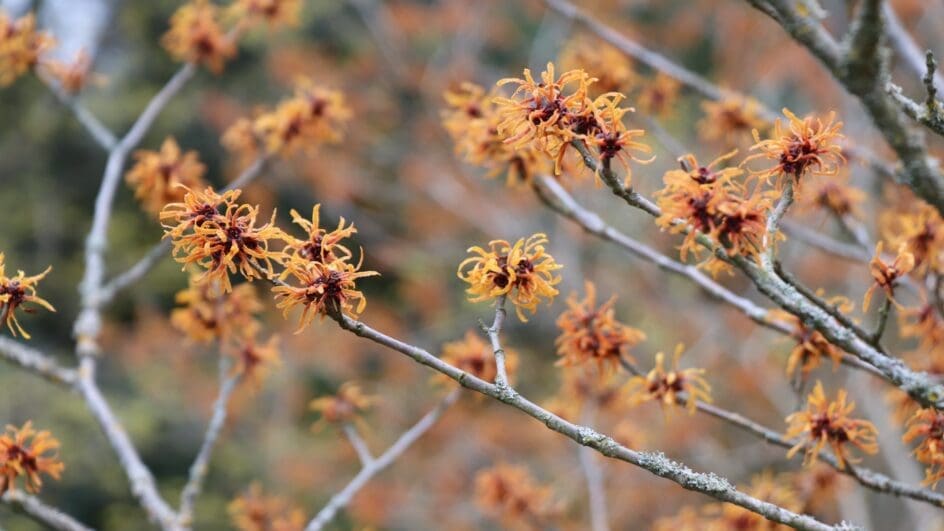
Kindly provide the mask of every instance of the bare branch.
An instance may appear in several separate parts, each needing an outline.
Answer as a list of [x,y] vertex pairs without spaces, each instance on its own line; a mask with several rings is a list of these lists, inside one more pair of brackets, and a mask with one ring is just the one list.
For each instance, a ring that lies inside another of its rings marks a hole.
[[306,531],[318,531],[326,525],[336,516],[337,512],[347,506],[355,494],[375,476],[389,466],[436,423],[443,414],[458,398],[461,390],[457,389],[450,393],[432,410],[423,417],[412,427],[401,435],[383,454],[363,465],[359,473],[319,511],[306,527]]
[[356,428],[353,424],[346,424],[341,428],[354,449],[363,467],[369,466],[374,460],[374,458],[371,453],[365,442],[358,432]]
[[31,347],[0,335],[0,355],[5,359],[46,379],[59,384],[73,386],[77,378],[76,370],[61,366],[51,358]]
[[119,420],[115,416],[94,381],[95,359],[90,357],[85,357],[81,360],[80,373],[76,386],[86,403],[88,408],[100,426],[105,437],[114,450],[129,481],[132,492],[151,520],[157,522],[163,529],[178,530],[177,516],[158,491],[156,483],[150,471],[141,459]]
[[220,388],[218,396],[213,406],[213,412],[205,434],[204,439],[196,458],[190,467],[188,480],[182,491],[178,520],[181,526],[190,527],[193,519],[195,503],[202,489],[214,448],[227,418],[229,402],[241,378],[241,373],[231,374],[232,363],[227,355],[220,355],[219,372]]
[[817,231],[800,224],[785,220],[782,224],[782,229],[788,236],[834,256],[846,260],[859,263],[867,262],[870,258],[869,253],[858,246],[831,238]]
[[500,335],[507,312],[505,308],[506,298],[504,295],[497,300],[494,320],[492,325],[486,329],[494,355],[496,364],[496,374],[495,383],[498,387],[510,389],[510,385],[506,367],[505,352],[500,341]]
[[46,504],[37,498],[15,489],[7,492],[0,497],[0,501],[10,506],[15,510],[21,512],[30,518],[48,528],[63,531],[93,531],[90,527],[85,526],[70,516],[57,509]]
[[57,82],[41,74],[37,71],[38,76],[47,86],[50,90],[60,102],[71,110],[79,122],[87,131],[101,148],[107,152],[111,152],[116,146],[118,141],[114,134],[105,126],[85,107],[72,95],[68,94],[61,88]]
[[[902,24],[890,2],[885,2],[882,7],[885,20],[887,37],[889,42],[915,76],[925,76],[927,67],[925,51],[920,48]],[[944,91],[944,78],[936,68],[931,70],[931,77],[934,87],[939,91]]]
[[[592,531],[609,531],[607,501],[603,471],[596,461],[597,453],[587,447],[581,445],[578,449],[578,458],[587,483],[590,519]],[[591,406],[587,406],[582,421],[586,424],[593,424],[594,411],[589,410]]]

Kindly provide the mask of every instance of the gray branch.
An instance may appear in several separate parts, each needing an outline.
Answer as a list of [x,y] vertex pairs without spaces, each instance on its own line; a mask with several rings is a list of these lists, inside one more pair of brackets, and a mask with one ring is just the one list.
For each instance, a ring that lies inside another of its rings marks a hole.
[[30,518],[48,528],[63,531],[94,531],[88,527],[58,509],[48,505],[35,497],[18,490],[13,489],[0,496],[0,501],[10,506],[16,511],[21,512]]

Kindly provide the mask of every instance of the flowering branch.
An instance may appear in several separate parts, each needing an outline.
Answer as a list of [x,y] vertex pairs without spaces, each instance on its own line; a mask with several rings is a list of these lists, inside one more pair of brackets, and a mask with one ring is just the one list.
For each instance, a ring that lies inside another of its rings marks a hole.
[[684,465],[671,460],[662,454],[636,451],[618,444],[611,438],[588,427],[571,423],[539,406],[517,393],[510,394],[504,389],[476,377],[444,362],[423,349],[406,343],[375,330],[364,323],[334,312],[331,316],[345,330],[401,353],[420,363],[446,375],[465,387],[503,402],[544,423],[548,428],[561,434],[584,446],[590,447],[607,457],[627,462],[680,485],[685,489],[695,491],[742,507],[766,518],[798,529],[811,530],[836,530],[841,528],[825,524],[812,517],[795,513],[773,504],[757,499],[738,490],[726,479],[714,474],[696,472]]
[[[853,478],[862,485],[874,491],[912,499],[930,504],[940,508],[944,503],[944,495],[929,489],[915,487],[893,479],[881,473],[859,467],[853,469],[848,463],[843,467],[835,456],[823,449],[817,454],[819,459],[838,471]],[[695,410],[714,417],[760,438],[768,443],[788,449],[794,448],[795,442],[782,437],[780,433],[742,415],[699,400],[695,404]],[[645,376],[637,367],[622,357],[619,364],[629,373],[638,376]],[[688,405],[689,399],[687,393],[682,392],[675,395],[675,402],[682,407]]]
[[47,505],[37,498],[19,490],[13,489],[0,496],[0,500],[14,509],[23,513],[32,519],[48,528],[63,531],[92,531],[92,529],[82,524],[70,516],[53,507]]
[[389,466],[436,423],[450,406],[459,398],[460,390],[456,389],[443,398],[437,406],[418,421],[415,425],[405,432],[382,454],[376,458],[365,462],[362,457],[362,467],[359,473],[348,483],[346,487],[332,497],[328,504],[322,508],[306,527],[306,531],[318,531],[330,522],[340,510],[348,505],[355,494],[371,479]]
[[200,449],[189,471],[189,478],[181,493],[180,506],[178,520],[182,526],[189,527],[192,523],[195,502],[201,491],[208,469],[213,450],[225,423],[228,411],[228,404],[241,379],[241,373],[231,374],[232,364],[229,357],[221,355],[219,365],[220,392],[213,406],[213,412]]

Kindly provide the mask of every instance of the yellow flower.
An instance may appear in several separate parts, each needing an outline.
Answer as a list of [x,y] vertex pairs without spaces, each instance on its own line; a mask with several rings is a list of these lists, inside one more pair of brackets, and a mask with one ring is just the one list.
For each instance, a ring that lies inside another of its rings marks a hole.
[[54,46],[55,41],[47,32],[37,32],[35,26],[35,16],[31,13],[13,21],[4,11],[0,10],[0,87],[8,86],[38,63],[41,54]]
[[824,175],[836,175],[840,164],[845,162],[841,148],[837,141],[844,136],[840,133],[842,122],[834,123],[835,113],[830,112],[825,121],[810,116],[802,120],[784,107],[783,113],[789,120],[789,129],[785,129],[780,119],[775,122],[773,136],[762,141],[757,130],[752,131],[756,143],[750,149],[758,152],[746,158],[741,165],[755,159],[764,159],[777,162],[774,166],[751,173],[765,179],[777,175],[776,187],[780,190],[784,176],[791,178],[798,187],[802,177],[813,174]]
[[24,477],[26,491],[37,494],[43,485],[41,475],[47,475],[58,480],[64,467],[56,454],[49,455],[59,448],[59,442],[47,431],[35,431],[30,420],[20,428],[10,425],[6,426],[6,433],[0,435],[0,495],[13,488],[18,477]]
[[171,17],[170,28],[162,38],[162,44],[175,60],[192,63],[204,63],[213,73],[220,73],[226,61],[234,57],[236,53],[234,35],[227,35],[221,26],[219,10],[215,5],[207,0],[193,0],[178,9]]
[[300,333],[318,315],[324,316],[335,312],[349,315],[355,318],[365,309],[367,300],[363,293],[357,289],[356,281],[360,278],[380,275],[375,271],[360,271],[361,263],[354,265],[342,260],[336,260],[327,264],[316,261],[304,261],[298,257],[293,257],[286,262],[284,271],[281,276],[282,282],[291,275],[299,286],[284,284],[273,288],[276,298],[281,299],[276,306],[286,315],[296,306],[304,306],[296,333]]
[[145,210],[152,213],[159,213],[166,204],[181,201],[188,189],[198,189],[204,187],[203,176],[207,167],[199,161],[199,156],[194,150],[183,153],[173,137],[167,137],[162,144],[159,152],[147,150],[139,150],[133,155],[137,163],[126,173],[126,181],[134,188],[135,196],[142,204]]
[[611,369],[618,367],[621,358],[627,356],[628,350],[645,339],[645,334],[641,331],[623,324],[614,318],[615,295],[597,308],[596,303],[596,287],[588,280],[585,284],[586,297],[579,301],[576,293],[572,293],[567,301],[568,309],[558,317],[557,325],[561,332],[556,341],[557,353],[561,358],[556,364],[566,366],[581,365],[593,360],[600,368]]
[[631,404],[636,405],[655,400],[660,402],[664,406],[674,406],[683,392],[686,405],[690,413],[694,413],[699,400],[711,403],[710,386],[702,376],[706,370],[696,368],[678,369],[679,359],[685,348],[680,344],[676,347],[670,370],[665,369],[665,355],[661,352],[657,353],[655,359],[655,367],[645,376],[634,376],[627,384],[628,398]]
[[564,71],[583,69],[597,80],[592,87],[593,96],[611,92],[626,92],[632,88],[638,77],[628,56],[610,45],[597,39],[581,38],[575,38],[568,42],[561,53],[559,61]]
[[351,113],[345,103],[343,93],[314,85],[310,80],[302,79],[298,83],[294,97],[280,103],[274,111],[261,115],[254,121],[253,128],[256,134],[262,139],[268,153],[288,154],[302,147],[309,147],[326,142],[336,143],[342,139],[341,126],[350,119]]
[[265,496],[259,483],[253,483],[248,490],[230,503],[227,510],[230,516],[233,526],[239,531],[303,531],[305,524],[305,515],[300,509],[290,506],[284,499],[274,496]]
[[288,236],[286,240],[286,247],[282,250],[287,254],[297,257],[302,260],[317,261],[327,264],[339,260],[347,261],[351,259],[353,255],[349,249],[339,243],[344,239],[349,238],[358,231],[352,224],[345,227],[345,221],[342,216],[339,220],[337,228],[330,232],[325,229],[320,228],[320,204],[316,204],[312,209],[311,220],[305,219],[296,210],[290,210],[293,222],[303,228],[307,233],[307,238],[303,240]]
[[517,317],[524,322],[528,321],[522,310],[529,310],[532,314],[536,312],[537,305],[545,298],[550,303],[559,291],[553,287],[562,279],[553,272],[563,267],[556,263],[553,257],[545,252],[546,236],[540,232],[526,239],[520,239],[513,245],[504,240],[494,240],[490,242],[488,251],[476,245],[470,248],[468,252],[477,255],[466,259],[459,266],[457,273],[458,277],[470,285],[466,291],[469,295],[469,301],[478,302],[505,296],[515,305]]
[[[6,276],[4,258],[4,254],[0,252],[0,322],[5,322],[11,333],[15,336],[19,333],[26,339],[32,338],[21,326],[18,321],[15,312],[24,303],[36,304],[52,312],[56,311],[50,303],[36,294],[36,285],[51,271],[52,266],[47,267],[43,272],[37,275],[27,277],[23,271],[19,270],[15,276],[11,277]],[[24,308],[25,312],[32,313],[34,309]]]
[[264,277],[258,269],[265,269],[270,278],[274,275],[272,260],[281,261],[282,253],[270,250],[268,241],[284,239],[284,233],[274,225],[275,211],[269,223],[256,226],[259,207],[246,204],[235,204],[240,192],[236,190],[219,195],[208,187],[203,193],[188,190],[183,203],[173,203],[166,205],[160,216],[162,220],[170,220],[177,223],[164,224],[165,236],[173,240],[175,259],[186,267],[194,263],[205,271],[197,282],[218,281],[226,292],[232,291],[229,273],[239,273],[248,280]]
[[892,264],[886,264],[882,258],[883,241],[877,243],[875,254],[869,264],[870,272],[874,282],[864,295],[863,310],[868,310],[873,295],[876,289],[881,288],[891,302],[899,306],[894,297],[894,289],[898,279],[905,276],[915,268],[915,256],[906,250],[906,245],[902,244]]
[[847,403],[847,392],[841,388],[835,401],[829,401],[825,395],[821,381],[817,383],[813,391],[808,395],[806,411],[794,412],[785,419],[789,425],[785,438],[801,438],[789,451],[786,457],[791,458],[802,449],[805,449],[804,465],[809,466],[817,461],[819,453],[827,443],[831,446],[841,468],[844,468],[846,462],[854,463],[859,461],[849,456],[846,444],[850,444],[868,454],[876,454],[879,446],[876,441],[877,431],[874,425],[869,421],[853,419],[848,416],[855,410],[855,402]]

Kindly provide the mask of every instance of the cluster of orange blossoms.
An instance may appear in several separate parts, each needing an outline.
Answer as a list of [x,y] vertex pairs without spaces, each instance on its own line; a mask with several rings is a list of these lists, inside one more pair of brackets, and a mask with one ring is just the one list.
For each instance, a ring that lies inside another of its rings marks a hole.
[[703,377],[705,370],[697,368],[679,369],[678,364],[684,349],[681,344],[676,347],[671,365],[667,370],[665,366],[665,356],[663,352],[657,353],[655,359],[655,367],[644,376],[634,376],[627,384],[629,401],[633,404],[639,404],[651,401],[657,401],[666,406],[673,406],[678,403],[684,402],[690,413],[694,413],[699,401],[711,402],[710,386]]
[[204,65],[215,73],[221,72],[226,62],[235,57],[239,38],[247,30],[260,23],[267,23],[269,27],[297,24],[300,8],[300,0],[236,0],[223,9],[208,0],[192,0],[178,9],[171,17],[169,29],[162,39],[162,44],[171,56],[179,61]]
[[346,424],[358,420],[370,407],[374,402],[374,397],[365,395],[358,384],[351,382],[346,382],[339,389],[335,395],[317,398],[311,401],[309,405],[310,410],[318,413],[322,416],[312,429],[316,429],[324,424]]
[[516,529],[524,523],[527,529],[544,527],[542,523],[547,524],[549,518],[555,515],[559,510],[553,502],[550,488],[538,485],[525,467],[501,463],[477,473],[475,479],[476,503],[480,509]]
[[944,477],[944,413],[933,409],[920,409],[909,419],[907,424],[908,428],[902,439],[906,444],[918,440],[918,445],[914,451],[917,461],[927,465],[925,483],[934,486]]
[[553,272],[563,267],[544,251],[548,241],[544,234],[538,233],[526,239],[520,239],[513,245],[503,239],[490,241],[487,250],[478,246],[469,247],[468,252],[477,255],[466,259],[460,263],[457,274],[460,279],[469,284],[467,291],[470,302],[478,302],[505,297],[514,305],[519,319],[526,322],[527,319],[522,310],[528,310],[532,313],[536,312],[537,305],[545,298],[550,302],[559,292],[554,286],[562,279]]
[[287,155],[300,150],[310,150],[323,143],[337,143],[343,138],[342,127],[351,118],[351,111],[346,105],[343,93],[313,84],[309,79],[301,78],[296,82],[295,95],[279,103],[274,110],[262,113],[253,119],[243,118],[234,123],[223,135],[223,144],[246,160],[251,160],[262,156]]
[[[792,376],[798,373],[804,378],[821,365],[824,358],[832,359],[834,370],[841,361],[843,355],[842,350],[831,343],[818,331],[804,323],[799,317],[782,310],[773,310],[768,313],[768,319],[788,323],[793,327],[792,338],[795,344],[788,357],[786,365],[786,375]],[[826,299],[826,303],[844,315],[853,309],[853,303],[843,296],[837,296]]]
[[882,289],[889,301],[899,306],[894,298],[894,288],[899,279],[909,274],[915,267],[915,256],[906,250],[906,245],[902,244],[896,256],[891,264],[887,264],[882,258],[882,254],[884,242],[881,241],[877,244],[875,254],[869,265],[870,272],[874,282],[865,293],[863,303],[863,310],[867,310],[870,305],[871,299],[876,289]]
[[557,364],[567,366],[582,365],[592,360],[597,366],[606,369],[613,369],[619,366],[621,360],[628,355],[628,350],[644,340],[646,336],[642,331],[628,326],[616,320],[614,314],[615,295],[600,306],[596,306],[596,288],[592,282],[587,281],[585,285],[586,297],[580,301],[574,292],[567,300],[568,309],[557,318],[557,325],[561,332],[556,341],[557,353],[561,358]]
[[6,428],[6,433],[0,434],[0,495],[15,487],[15,482],[20,477],[24,478],[26,491],[37,494],[43,485],[41,475],[47,475],[58,480],[65,466],[55,453],[60,443],[47,431],[36,431],[28,420],[21,428],[9,425]]
[[704,101],[701,105],[705,115],[697,124],[700,137],[706,141],[721,141],[729,145],[736,145],[742,137],[751,135],[754,130],[763,130],[768,126],[767,122],[759,116],[760,106],[756,100],[750,99],[731,98],[715,101]]
[[[26,339],[31,337],[22,327],[16,318],[16,312],[24,304],[34,304],[55,313],[53,306],[47,301],[36,294],[36,285],[52,270],[51,265],[38,275],[28,276],[20,269],[15,276],[10,277],[6,275],[5,270],[4,254],[0,251],[0,322],[4,323],[15,337],[18,333]],[[36,310],[25,306],[22,310],[31,313]]]
[[847,403],[847,392],[840,388],[836,400],[830,401],[826,396],[821,382],[817,382],[813,392],[808,395],[806,410],[793,413],[787,417],[788,429],[785,436],[789,438],[799,437],[799,441],[788,453],[789,458],[801,450],[805,450],[804,464],[808,465],[815,462],[823,448],[828,444],[832,449],[840,468],[844,468],[846,462],[854,463],[859,461],[849,454],[849,444],[868,454],[878,453],[878,445],[876,441],[877,430],[871,422],[849,417],[856,407],[854,402]]
[[39,63],[42,54],[54,46],[55,41],[47,32],[36,31],[35,16],[31,13],[21,18],[13,20],[4,12],[0,10],[0,86],[8,86]]
[[198,153],[194,151],[182,152],[179,145],[171,136],[163,141],[159,151],[139,150],[134,155],[136,163],[125,175],[127,183],[134,188],[135,196],[147,212],[157,214],[169,203],[182,201],[187,189],[202,189],[205,185],[203,178],[207,166],[200,162]]
[[228,511],[234,528],[240,531],[301,531],[305,525],[305,516],[303,510],[292,506],[281,497],[265,495],[259,483],[253,483],[246,491],[229,504]]

